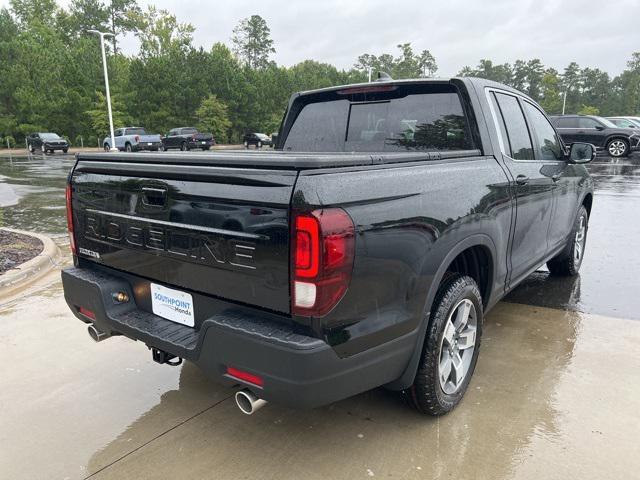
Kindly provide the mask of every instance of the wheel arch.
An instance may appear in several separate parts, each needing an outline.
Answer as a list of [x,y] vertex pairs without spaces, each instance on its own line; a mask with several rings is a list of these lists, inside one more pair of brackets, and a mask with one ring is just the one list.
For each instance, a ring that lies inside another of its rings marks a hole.
[[586,208],[588,216],[590,217],[591,216],[591,212],[593,200],[593,194],[589,191],[584,197],[582,200],[581,205],[582,205]]
[[[417,370],[425,339],[425,335],[429,325],[433,303],[440,286],[447,272],[453,267],[455,272],[471,276],[478,284],[482,297],[483,307],[490,305],[491,298],[494,293],[493,287],[495,283],[497,252],[493,241],[487,234],[474,234],[457,243],[444,257],[435,273],[426,298],[423,317],[419,325],[413,352],[406,369],[400,377],[386,386],[391,389],[398,390],[408,388],[412,383]],[[473,265],[473,258],[479,261],[478,255],[485,255],[482,259],[486,268],[483,272],[477,269],[477,264]],[[479,277],[480,283],[474,276],[474,270]],[[466,262],[467,267],[463,267]]]

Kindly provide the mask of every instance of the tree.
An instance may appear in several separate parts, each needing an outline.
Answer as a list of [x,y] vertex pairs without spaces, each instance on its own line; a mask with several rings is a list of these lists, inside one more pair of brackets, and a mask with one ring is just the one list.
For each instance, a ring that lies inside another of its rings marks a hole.
[[111,33],[113,34],[112,41],[114,54],[118,52],[117,45],[117,37],[122,34],[129,32],[133,32],[137,31],[138,25],[138,21],[141,10],[136,1],[137,0],[108,0],[107,9]]
[[83,32],[89,29],[96,29],[102,31],[106,29],[109,24],[109,12],[107,8],[101,0],[73,0],[70,5],[70,21],[72,25],[72,29],[79,33]]
[[184,51],[188,50],[191,46],[193,38],[194,27],[188,23],[179,23],[174,15],[170,14],[167,10],[158,10],[155,6],[149,5],[146,13],[138,13],[133,16],[133,20],[138,27],[136,34],[140,40],[140,52],[143,57],[156,57],[166,54],[172,50]]
[[273,45],[273,41],[270,36],[270,30],[265,20],[260,15],[252,15],[251,17],[243,19],[233,30],[232,42],[234,46],[234,52],[242,62],[249,67],[254,69],[265,68],[269,63],[270,54],[276,51]]
[[[110,131],[106,101],[105,95],[101,92],[97,90],[96,95],[96,100],[91,109],[85,111],[90,123],[92,132],[97,135],[100,140],[102,140],[101,135],[108,135]],[[112,113],[114,129],[129,124],[131,119],[125,111],[125,108],[121,100],[113,95],[111,97]]]
[[198,122],[198,128],[202,131],[211,132],[217,141],[227,142],[229,136],[229,131],[231,127],[231,123],[229,119],[228,110],[227,106],[219,100],[216,96],[212,94],[202,101],[201,105],[196,111],[196,115]]
[[359,56],[354,66],[355,71],[368,74],[369,68],[373,73],[382,72],[388,73],[395,79],[427,77],[432,76],[437,72],[437,66],[435,58],[428,50],[423,50],[420,55],[416,55],[413,50],[411,43],[397,44],[400,54],[397,58],[390,54],[384,54],[377,56],[366,53]]

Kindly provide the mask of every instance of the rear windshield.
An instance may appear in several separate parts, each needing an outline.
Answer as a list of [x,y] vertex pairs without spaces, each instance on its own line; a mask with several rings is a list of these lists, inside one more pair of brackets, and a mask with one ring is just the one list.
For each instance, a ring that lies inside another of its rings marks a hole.
[[128,128],[130,129],[126,129],[126,135],[145,135],[146,133],[144,129],[145,128]]
[[338,91],[299,97],[298,104],[294,103],[290,115],[296,116],[284,143],[283,150],[322,152],[365,152],[398,151],[462,150],[473,148],[468,122],[464,114],[459,96],[452,85],[401,85],[397,86],[376,86]]

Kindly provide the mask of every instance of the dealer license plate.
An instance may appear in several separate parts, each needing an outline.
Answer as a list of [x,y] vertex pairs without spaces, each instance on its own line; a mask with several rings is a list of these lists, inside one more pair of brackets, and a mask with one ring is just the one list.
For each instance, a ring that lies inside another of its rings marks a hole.
[[152,309],[153,313],[171,321],[191,327],[195,326],[194,316],[194,312],[192,295],[184,292],[168,288],[157,284],[151,283],[151,291]]

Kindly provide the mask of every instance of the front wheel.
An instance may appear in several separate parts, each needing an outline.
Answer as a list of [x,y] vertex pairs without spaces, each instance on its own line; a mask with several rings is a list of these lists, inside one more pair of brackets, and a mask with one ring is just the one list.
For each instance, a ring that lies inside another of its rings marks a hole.
[[564,249],[555,257],[547,262],[547,266],[551,274],[559,276],[574,276],[578,274],[581,264],[583,260],[586,243],[588,227],[588,213],[585,207],[582,205],[579,210],[572,230],[566,245]]
[[421,359],[413,384],[407,393],[412,404],[422,413],[436,416],[448,413],[460,402],[467,388],[475,368],[479,351],[483,321],[483,304],[477,283],[470,277],[451,273],[442,283],[435,298],[427,331]]
[[260,140],[257,144],[257,148],[260,149],[262,148],[262,143]]
[[108,143],[104,143],[103,148],[105,152],[106,152],[110,151],[110,147]]
[[44,156],[47,152],[47,149],[46,149],[44,144],[42,144],[41,147],[41,151]]
[[64,154],[68,153],[68,149],[63,149],[63,151],[62,149],[63,153],[66,153]]
[[613,139],[608,142],[607,146],[607,150],[609,154],[613,157],[620,157],[628,155],[629,151],[629,145],[627,141],[622,139]]

